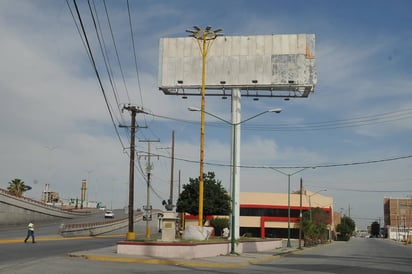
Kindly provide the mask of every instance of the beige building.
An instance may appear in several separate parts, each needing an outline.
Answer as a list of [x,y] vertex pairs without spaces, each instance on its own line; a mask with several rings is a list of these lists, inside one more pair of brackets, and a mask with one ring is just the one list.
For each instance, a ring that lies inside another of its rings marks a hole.
[[[245,235],[257,237],[273,237],[286,238],[288,234],[288,197],[287,193],[270,193],[242,192],[240,195],[240,235]],[[291,238],[299,238],[300,211],[304,212],[312,208],[320,208],[327,212],[330,217],[330,230],[334,230],[333,211],[333,198],[322,195],[318,192],[311,192],[303,189],[301,196],[299,191],[290,194],[290,226]],[[302,205],[299,204],[302,197]]]
[[[250,192],[240,192],[240,236],[258,237],[267,238],[288,238],[288,197],[287,193],[272,193]],[[335,225],[333,210],[333,198],[322,195],[318,192],[313,192],[306,190],[302,190],[302,207],[300,205],[300,200],[301,196],[299,191],[290,194],[290,226],[291,238],[299,239],[300,212],[301,208],[303,213],[311,208],[320,208],[327,212],[330,218],[329,230],[330,232],[330,237],[335,230]],[[185,215],[185,225],[197,225],[197,216]],[[213,218],[208,215],[207,219]]]

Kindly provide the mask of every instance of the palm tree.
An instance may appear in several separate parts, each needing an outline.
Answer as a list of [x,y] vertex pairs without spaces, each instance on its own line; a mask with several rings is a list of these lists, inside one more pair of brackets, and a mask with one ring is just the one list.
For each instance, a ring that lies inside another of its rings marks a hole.
[[21,197],[26,190],[32,189],[30,187],[25,185],[24,181],[23,181],[20,179],[17,178],[9,182],[9,186],[7,188],[8,191],[12,194],[18,197]]

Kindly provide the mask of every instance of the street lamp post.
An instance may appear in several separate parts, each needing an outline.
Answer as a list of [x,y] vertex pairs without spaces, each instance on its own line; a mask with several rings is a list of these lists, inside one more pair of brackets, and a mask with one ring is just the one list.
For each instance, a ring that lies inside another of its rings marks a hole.
[[200,150],[200,165],[199,188],[199,194],[198,225],[203,227],[203,202],[204,182],[203,178],[204,170],[204,122],[205,100],[205,92],[206,70],[206,60],[208,52],[213,42],[218,36],[224,35],[219,33],[222,29],[211,30],[211,26],[207,26],[204,30],[197,26],[194,26],[194,30],[186,30],[186,32],[190,33],[189,36],[194,38],[198,45],[201,53],[202,59],[202,68],[201,91],[201,115]]
[[326,191],[327,191],[327,189],[323,189],[318,191],[314,193],[313,193],[310,195],[308,195],[309,207],[310,217],[310,221],[312,221],[312,210],[311,201],[311,197],[321,192]]
[[231,125],[232,129],[232,161],[231,165],[232,171],[231,197],[231,229],[230,233],[231,239],[231,254],[235,254],[235,225],[237,220],[235,212],[236,202],[237,198],[236,197],[236,191],[235,184],[237,172],[236,171],[236,166],[238,166],[236,159],[238,158],[237,147],[237,142],[236,144],[237,136],[236,134],[237,130],[237,126],[250,120],[269,112],[276,113],[280,113],[283,109],[277,108],[271,109],[261,112],[242,121],[237,123],[232,123],[218,116],[203,110],[203,111],[197,108],[189,107],[188,109],[191,111],[201,111],[219,120]]
[[314,169],[316,167],[307,167],[300,169],[297,171],[293,173],[287,173],[275,168],[271,167],[268,167],[271,169],[275,171],[288,177],[288,231],[287,247],[289,248],[291,247],[291,243],[290,239],[291,237],[290,224],[290,213],[291,209],[290,204],[290,180],[291,176],[292,176],[309,168],[313,168]]

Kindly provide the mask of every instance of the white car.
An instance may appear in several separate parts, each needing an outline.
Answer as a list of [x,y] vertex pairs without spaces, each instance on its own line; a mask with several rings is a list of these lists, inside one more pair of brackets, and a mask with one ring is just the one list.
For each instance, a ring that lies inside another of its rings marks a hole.
[[105,214],[104,217],[107,218],[114,218],[114,214],[113,211],[109,210],[107,210],[106,212],[105,210]]

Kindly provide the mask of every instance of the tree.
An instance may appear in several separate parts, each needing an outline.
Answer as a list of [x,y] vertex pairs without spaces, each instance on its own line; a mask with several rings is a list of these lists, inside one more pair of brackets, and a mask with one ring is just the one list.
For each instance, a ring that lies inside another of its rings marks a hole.
[[376,221],[372,223],[371,226],[371,235],[375,237],[379,237],[380,233],[380,224]]
[[[216,180],[214,172],[209,172],[206,174],[204,174],[204,193],[203,210],[204,216],[213,215],[225,215],[229,214],[231,210],[230,203],[230,198],[227,193],[227,192],[223,187],[220,180]],[[194,179],[189,177],[189,184],[183,185],[183,190],[177,202],[177,212],[186,212],[192,215],[198,215],[199,199],[199,178]]]
[[327,226],[330,222],[329,215],[325,211],[318,207],[312,209],[309,211],[303,213],[302,226],[303,231],[304,235],[304,242],[305,246],[310,246],[315,245],[320,242],[324,242],[327,240],[328,230]]
[[338,240],[341,240],[348,241],[352,235],[355,230],[355,222],[349,217],[345,216],[341,218],[341,223],[337,225],[336,230],[338,233]]
[[9,182],[9,186],[7,188],[8,191],[12,194],[18,197],[21,197],[25,191],[29,190],[32,188],[30,187],[25,185],[24,181],[23,181],[20,179],[16,178]]

